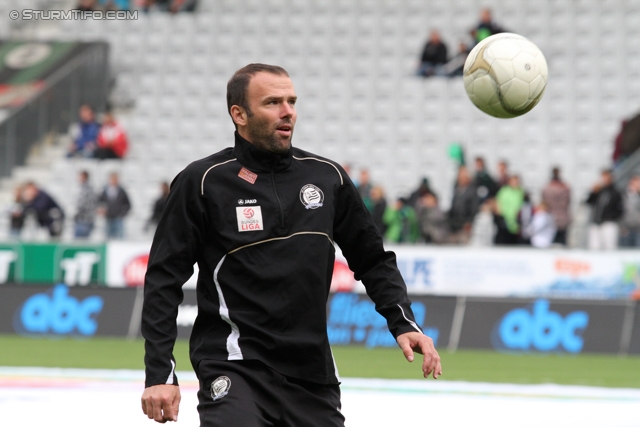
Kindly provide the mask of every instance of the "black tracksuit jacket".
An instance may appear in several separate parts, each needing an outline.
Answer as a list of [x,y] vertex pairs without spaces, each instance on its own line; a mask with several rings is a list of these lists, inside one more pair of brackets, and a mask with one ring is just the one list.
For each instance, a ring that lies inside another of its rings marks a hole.
[[178,384],[172,352],[177,332],[176,316],[183,297],[182,286],[192,274],[194,262],[199,268],[197,287],[198,313],[190,340],[190,358],[197,374],[199,362],[205,359],[226,360],[257,359],[284,375],[323,384],[338,383],[338,376],[327,337],[326,308],[335,257],[334,242],[339,245],[357,279],[363,282],[378,311],[385,317],[393,336],[420,329],[415,322],[404,282],[396,266],[395,253],[384,251],[382,238],[355,187],[343,169],[336,163],[295,148],[281,155],[260,150],[236,134],[235,146],[190,164],[173,181],[166,206],[154,237],[145,281],[142,330],[145,341],[146,387],[161,384]]

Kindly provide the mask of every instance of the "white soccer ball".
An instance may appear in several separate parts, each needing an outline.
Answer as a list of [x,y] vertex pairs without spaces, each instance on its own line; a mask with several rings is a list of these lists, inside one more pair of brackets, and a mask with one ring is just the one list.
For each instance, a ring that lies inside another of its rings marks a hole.
[[483,40],[474,47],[466,59],[463,71],[463,79],[466,91],[471,101],[482,111],[492,116],[500,118],[512,118],[525,114],[535,107],[541,99],[546,87],[548,76],[548,70],[546,61],[542,53],[536,45],[524,37],[511,33],[501,33],[489,37]]

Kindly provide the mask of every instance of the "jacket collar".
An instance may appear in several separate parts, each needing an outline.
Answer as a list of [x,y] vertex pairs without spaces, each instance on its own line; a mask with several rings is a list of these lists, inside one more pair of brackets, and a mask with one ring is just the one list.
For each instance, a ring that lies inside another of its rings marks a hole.
[[279,154],[260,149],[239,135],[237,131],[235,133],[235,145],[233,150],[233,154],[238,160],[242,164],[253,170],[264,172],[269,172],[273,171],[278,172],[282,171],[288,168],[292,161],[292,154],[290,150],[283,154]]

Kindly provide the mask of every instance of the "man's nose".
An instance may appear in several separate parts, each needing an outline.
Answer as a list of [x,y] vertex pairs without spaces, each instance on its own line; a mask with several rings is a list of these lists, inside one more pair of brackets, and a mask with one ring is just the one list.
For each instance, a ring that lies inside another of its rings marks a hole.
[[293,106],[287,102],[284,102],[281,111],[281,117],[292,117],[295,111]]

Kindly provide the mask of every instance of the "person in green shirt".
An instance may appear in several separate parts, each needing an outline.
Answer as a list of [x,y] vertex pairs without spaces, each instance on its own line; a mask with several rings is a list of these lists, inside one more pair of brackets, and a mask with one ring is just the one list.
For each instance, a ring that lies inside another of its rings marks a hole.
[[496,201],[498,214],[502,216],[506,225],[506,233],[503,239],[496,239],[496,244],[517,244],[519,239],[520,226],[518,220],[518,216],[523,204],[525,195],[524,191],[520,186],[520,178],[516,175],[509,176],[508,185],[502,187],[498,192],[496,196]]
[[383,217],[383,221],[388,226],[384,236],[387,241],[394,243],[416,243],[420,235],[416,212],[410,205],[405,198],[399,198],[392,207],[387,207]]

